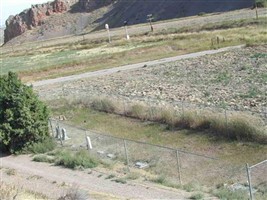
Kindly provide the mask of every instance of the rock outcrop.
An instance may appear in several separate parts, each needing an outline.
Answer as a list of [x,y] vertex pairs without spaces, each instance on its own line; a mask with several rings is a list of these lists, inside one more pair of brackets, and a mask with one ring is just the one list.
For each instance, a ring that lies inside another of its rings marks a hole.
[[29,9],[25,10],[18,15],[14,16],[10,16],[6,21],[6,28],[4,34],[4,41],[5,43],[12,39],[13,38],[22,34],[28,30],[30,30],[42,24],[43,23],[45,18],[53,14],[66,12],[70,7],[70,2],[61,0],[55,0],[55,1],[42,4],[34,5]]

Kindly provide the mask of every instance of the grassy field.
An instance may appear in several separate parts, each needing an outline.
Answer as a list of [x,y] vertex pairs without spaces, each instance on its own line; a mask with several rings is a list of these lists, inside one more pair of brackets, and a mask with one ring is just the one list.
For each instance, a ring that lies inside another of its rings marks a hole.
[[160,32],[135,35],[129,42],[123,39],[117,38],[113,38],[112,44],[107,44],[104,39],[87,40],[76,42],[68,42],[63,44],[40,47],[36,48],[34,45],[26,49],[18,50],[14,49],[14,52],[3,52],[0,58],[2,73],[6,73],[9,71],[14,71],[18,72],[24,81],[29,81],[56,77],[109,68],[129,64],[189,53],[205,50],[218,48],[242,44],[250,45],[260,43],[266,43],[266,19],[261,17],[259,21],[253,20],[242,20],[209,24],[197,27],[186,27],[178,30],[174,28],[164,30]]

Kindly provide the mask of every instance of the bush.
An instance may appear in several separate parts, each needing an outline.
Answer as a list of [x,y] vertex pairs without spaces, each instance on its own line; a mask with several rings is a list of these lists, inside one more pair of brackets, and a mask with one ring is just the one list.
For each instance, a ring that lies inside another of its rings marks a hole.
[[90,156],[88,152],[85,150],[81,150],[77,152],[73,154],[73,153],[69,151],[65,151],[61,152],[57,157],[55,163],[57,164],[55,165],[60,165],[64,166],[68,168],[74,169],[78,167],[89,168],[93,168],[97,166],[98,165],[98,161],[94,158]]
[[54,150],[57,144],[56,143],[54,139],[50,137],[48,137],[43,140],[43,141],[36,143],[33,144],[26,148],[28,149],[24,150],[27,152],[31,152],[36,154],[49,152],[50,151]]
[[0,77],[0,143],[1,150],[8,151],[12,153],[16,153],[21,151],[24,148],[37,142],[40,142],[46,139],[48,135],[48,119],[49,115],[47,107],[40,101],[38,99],[37,95],[33,91],[32,87],[26,86],[20,81],[15,73],[9,72],[8,74]]
[[194,194],[189,198],[195,200],[200,200],[204,198],[204,195],[201,193],[196,193]]
[[267,7],[267,0],[256,0],[257,7]]

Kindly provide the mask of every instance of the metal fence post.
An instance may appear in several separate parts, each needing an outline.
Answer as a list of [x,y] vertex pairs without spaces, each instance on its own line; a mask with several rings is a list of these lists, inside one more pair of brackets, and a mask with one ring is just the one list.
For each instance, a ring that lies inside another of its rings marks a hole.
[[180,151],[176,150],[176,154],[177,164],[177,169],[179,181],[179,182],[182,186],[181,173],[181,165],[180,167],[181,164],[180,159],[179,152]]
[[229,140],[230,134],[229,136],[228,123],[227,112],[226,108],[224,113],[225,115],[225,122],[226,130],[228,138]]
[[247,162],[246,167],[248,180],[249,186],[250,200],[253,200],[253,196],[252,189],[251,180],[250,169],[248,164]]
[[126,140],[123,140],[124,144],[124,148],[125,152],[126,161],[128,169],[128,170],[130,173],[129,160],[127,147]]

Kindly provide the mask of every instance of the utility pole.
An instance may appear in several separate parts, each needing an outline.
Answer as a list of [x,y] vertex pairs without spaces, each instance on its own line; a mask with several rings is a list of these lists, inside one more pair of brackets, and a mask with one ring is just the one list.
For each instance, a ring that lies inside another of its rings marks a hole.
[[257,0],[255,0],[255,6],[256,18],[258,21],[258,11]]
[[128,22],[126,21],[124,21],[125,32],[126,34],[126,39],[129,40],[130,38],[129,34],[128,33],[128,27],[127,29]]
[[105,25],[106,31],[107,29],[109,43],[111,43],[111,38],[110,33],[109,26],[110,25],[106,24]]
[[147,15],[147,21],[149,21],[151,29],[151,32],[153,32],[154,28],[153,30],[152,20],[154,19],[152,14],[148,14],[150,15]]

